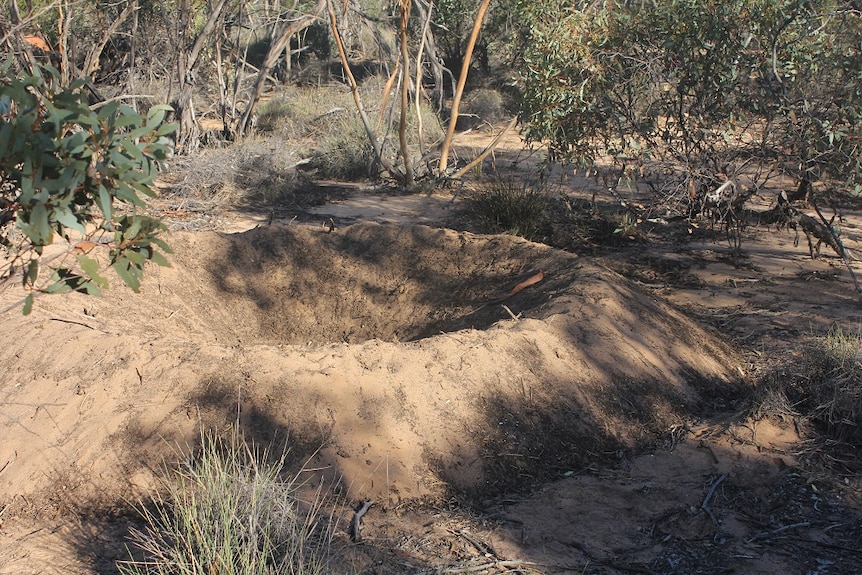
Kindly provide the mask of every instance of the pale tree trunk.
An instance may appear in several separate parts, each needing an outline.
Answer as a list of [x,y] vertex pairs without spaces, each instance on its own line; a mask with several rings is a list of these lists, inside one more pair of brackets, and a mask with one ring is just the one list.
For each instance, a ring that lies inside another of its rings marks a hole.
[[473,52],[490,0],[484,0],[480,6],[474,22],[474,27],[466,48],[458,83],[454,96],[448,129],[442,145],[440,163],[438,170],[440,177],[445,175],[448,161],[448,157],[454,133],[459,111],[460,103],[467,77]]
[[399,124],[399,138],[404,168],[404,180],[403,185],[407,187],[412,186],[414,182],[413,170],[406,135],[409,106],[409,89],[410,79],[409,70],[410,58],[408,46],[408,36],[407,29],[411,4],[411,0],[401,0],[401,12],[400,35],[402,69],[401,96],[401,104]]

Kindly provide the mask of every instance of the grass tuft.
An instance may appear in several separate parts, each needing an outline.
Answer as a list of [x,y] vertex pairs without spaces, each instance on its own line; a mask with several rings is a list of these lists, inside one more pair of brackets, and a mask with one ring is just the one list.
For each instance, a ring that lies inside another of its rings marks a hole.
[[[325,494],[321,487],[313,488],[302,483],[296,475],[283,479],[284,457],[273,459],[270,453],[249,446],[234,432],[226,440],[204,434],[199,454],[184,459],[177,470],[165,474],[161,493],[154,495],[151,502],[140,507],[145,527],[131,532],[133,546],[141,557],[117,563],[122,575],[213,575],[264,575],[286,573],[301,575],[329,573],[331,544],[335,526],[333,517],[324,512]],[[307,492],[312,493],[308,498],[300,495]]]
[[543,241],[547,231],[546,210],[549,204],[549,198],[543,191],[515,181],[497,181],[470,194],[465,198],[462,209],[463,215],[483,233],[507,233],[519,236],[532,241]]
[[838,327],[834,327],[824,336],[813,338],[797,359],[769,377],[759,404],[759,412],[768,414],[776,412],[802,418],[812,422],[831,439],[857,447],[862,446],[862,335],[846,333]]

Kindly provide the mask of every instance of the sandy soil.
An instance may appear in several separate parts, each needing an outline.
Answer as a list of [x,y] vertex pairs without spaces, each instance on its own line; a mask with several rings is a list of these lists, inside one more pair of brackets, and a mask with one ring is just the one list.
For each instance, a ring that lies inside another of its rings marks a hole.
[[[0,443],[0,573],[114,573],[132,518],[128,503],[152,488],[161,463],[194,443],[201,430],[239,426],[247,438],[263,445],[290,445],[292,460],[339,484],[348,506],[366,498],[376,502],[365,518],[362,544],[350,544],[345,534],[339,549],[344,573],[414,573],[452,566],[493,573],[862,573],[862,514],[859,474],[830,470],[816,473],[800,459],[806,435],[792,420],[753,420],[742,415],[763,356],[792,352],[803,336],[836,323],[854,331],[861,323],[859,300],[837,258],[813,259],[784,232],[750,229],[745,266],[733,267],[724,245],[705,236],[680,244],[657,236],[649,243],[583,257],[508,236],[485,236],[449,229],[453,194],[387,197],[356,191],[342,201],[303,213],[302,222],[287,214],[234,217],[224,231],[176,232],[168,238],[175,252],[169,269],[152,269],[139,295],[115,288],[98,300],[75,295],[40,299],[32,316],[2,316]],[[859,217],[848,217],[845,240],[854,244]],[[542,280],[515,292],[516,285],[539,274]]]

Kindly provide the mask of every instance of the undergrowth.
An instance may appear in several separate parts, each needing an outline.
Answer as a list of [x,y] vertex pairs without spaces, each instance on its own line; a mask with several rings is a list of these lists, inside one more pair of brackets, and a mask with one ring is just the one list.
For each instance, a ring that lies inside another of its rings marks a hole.
[[481,233],[507,233],[523,237],[533,241],[541,241],[546,238],[549,230],[546,215],[549,199],[543,191],[515,181],[499,181],[470,194],[465,198],[462,209],[464,216],[476,225]]
[[825,335],[811,338],[798,357],[784,365],[781,369],[769,374],[757,406],[759,411],[764,414],[788,415],[810,421],[827,437],[833,440],[856,447],[862,446],[862,334],[850,334],[835,326]]
[[330,573],[331,544],[335,526],[335,519],[325,511],[326,495],[322,487],[305,485],[298,475],[283,477],[285,459],[248,445],[234,432],[224,439],[204,434],[198,455],[185,457],[177,470],[165,472],[161,488],[148,503],[139,505],[144,527],[132,531],[133,559],[117,563],[122,575],[273,575],[278,574],[309,575]]
[[497,180],[467,194],[462,204],[461,217],[482,233],[507,233],[569,251],[578,252],[604,246],[617,246],[640,238],[640,233],[628,214],[615,207],[600,206],[594,201],[578,200],[561,193],[555,194],[527,183]]

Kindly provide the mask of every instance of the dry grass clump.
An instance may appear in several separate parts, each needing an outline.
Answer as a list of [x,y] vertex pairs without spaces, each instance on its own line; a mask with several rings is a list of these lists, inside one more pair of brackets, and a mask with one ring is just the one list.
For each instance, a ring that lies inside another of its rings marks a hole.
[[790,415],[811,421],[831,439],[857,447],[862,446],[862,334],[848,334],[836,326],[824,336],[813,338],[797,358],[767,376],[767,381],[757,407],[759,412],[766,414]]
[[498,180],[468,194],[462,204],[461,217],[482,233],[509,233],[569,251],[577,252],[592,249],[598,246],[618,245],[640,238],[636,226],[616,207],[602,207],[593,202],[571,198],[561,193],[554,193],[528,183]]
[[[305,489],[297,474],[283,479],[284,457],[272,459],[271,454],[247,445],[234,431],[225,440],[204,434],[201,448],[196,456],[186,458],[177,470],[166,474],[162,492],[154,495],[150,503],[140,507],[145,527],[132,531],[131,537],[137,558],[117,563],[122,575],[170,574],[175,575],[259,575],[282,574],[311,575],[331,572],[331,546],[336,521],[323,510],[327,499],[321,488]],[[312,494],[305,499],[299,494],[309,490]]]
[[462,215],[471,222],[483,233],[506,233],[523,237],[532,241],[542,241],[547,235],[548,230],[547,209],[551,200],[543,191],[522,182],[511,181],[497,181],[467,195],[462,205]]
[[458,125],[463,128],[477,127],[483,124],[495,124],[505,119],[507,115],[506,104],[503,97],[499,91],[487,88],[481,88],[472,91],[466,95],[461,106]]
[[300,158],[293,149],[275,137],[249,138],[226,147],[205,149],[192,156],[179,159],[173,169],[173,179],[177,182],[173,187],[173,195],[180,197],[193,198],[205,203],[209,202],[217,205],[247,203],[274,203],[292,195],[297,179],[297,166],[300,162]]
[[[335,179],[352,179],[375,178],[381,169],[376,163],[373,150],[357,112],[349,90],[326,86],[292,88],[262,106],[257,125],[259,132],[280,137],[302,157],[308,160],[306,168],[314,170],[317,177]],[[400,149],[398,143],[398,122],[397,99],[390,99],[384,111],[370,104],[380,102],[384,79],[373,77],[363,83],[360,91],[370,120],[373,124],[387,159],[396,164]],[[443,131],[438,118],[427,106],[422,105],[423,136],[429,147],[443,138]],[[418,123],[415,112],[412,108],[408,117],[408,144],[414,165],[419,163]]]

